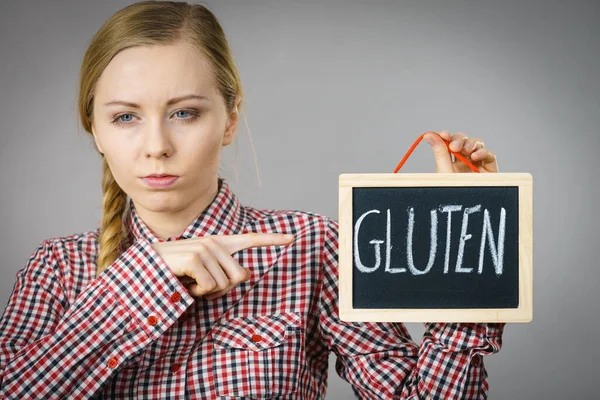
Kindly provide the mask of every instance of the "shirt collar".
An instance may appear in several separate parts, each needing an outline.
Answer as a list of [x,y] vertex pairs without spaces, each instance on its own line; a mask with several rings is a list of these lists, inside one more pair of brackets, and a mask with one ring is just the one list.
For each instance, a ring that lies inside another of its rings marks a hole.
[[[168,241],[178,240],[209,235],[228,235],[240,233],[245,225],[246,213],[238,198],[232,191],[224,178],[218,177],[219,188],[217,194],[213,200],[201,214],[189,224],[187,228],[178,236],[168,238]],[[133,234],[135,240],[142,238],[152,243],[161,242],[165,241],[160,238],[145,224],[136,211],[133,202],[129,198],[129,210],[128,225]]]

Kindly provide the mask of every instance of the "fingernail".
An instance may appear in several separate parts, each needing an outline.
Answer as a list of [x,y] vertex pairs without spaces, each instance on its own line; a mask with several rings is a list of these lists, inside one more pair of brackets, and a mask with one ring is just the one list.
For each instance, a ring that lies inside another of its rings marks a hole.
[[433,138],[429,136],[426,136],[424,137],[427,142],[431,145],[434,145],[435,142]]
[[294,239],[294,235],[292,234],[286,234],[285,237],[287,240]]

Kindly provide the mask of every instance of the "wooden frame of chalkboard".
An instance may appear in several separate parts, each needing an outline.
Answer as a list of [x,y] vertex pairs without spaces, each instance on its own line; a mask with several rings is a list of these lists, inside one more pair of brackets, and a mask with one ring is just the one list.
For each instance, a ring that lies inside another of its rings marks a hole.
[[339,316],[344,321],[368,322],[530,322],[532,318],[532,269],[533,265],[532,242],[532,175],[528,173],[388,173],[353,174],[339,174]]

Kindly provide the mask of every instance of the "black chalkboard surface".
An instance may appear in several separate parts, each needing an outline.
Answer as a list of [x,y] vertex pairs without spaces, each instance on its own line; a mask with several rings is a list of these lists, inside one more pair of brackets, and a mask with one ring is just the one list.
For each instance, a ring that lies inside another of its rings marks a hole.
[[340,317],[358,321],[377,320],[424,321],[452,321],[526,322],[531,320],[531,174],[340,174]]

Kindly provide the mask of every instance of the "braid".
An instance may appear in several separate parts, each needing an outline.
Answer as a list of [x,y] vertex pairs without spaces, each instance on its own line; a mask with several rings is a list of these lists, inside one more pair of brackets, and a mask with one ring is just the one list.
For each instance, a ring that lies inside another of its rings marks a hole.
[[98,240],[100,249],[97,263],[96,278],[120,256],[123,251],[122,244],[127,238],[127,231],[123,225],[123,215],[127,205],[127,195],[120,187],[115,180],[104,157],[103,157],[103,178],[102,180],[103,204],[102,229]]

